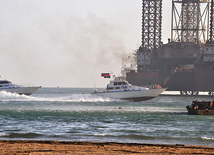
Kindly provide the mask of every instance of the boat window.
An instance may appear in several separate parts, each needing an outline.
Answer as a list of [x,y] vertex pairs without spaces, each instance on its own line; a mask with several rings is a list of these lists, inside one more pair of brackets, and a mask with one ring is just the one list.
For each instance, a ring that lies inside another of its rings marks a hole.
[[123,85],[123,82],[118,82],[118,85]]
[[114,85],[127,85],[127,83],[125,82],[114,82]]
[[123,85],[127,85],[127,83],[125,82],[123,82]]
[[0,81],[0,84],[9,84],[9,81]]
[[122,85],[122,82],[114,82],[114,85]]

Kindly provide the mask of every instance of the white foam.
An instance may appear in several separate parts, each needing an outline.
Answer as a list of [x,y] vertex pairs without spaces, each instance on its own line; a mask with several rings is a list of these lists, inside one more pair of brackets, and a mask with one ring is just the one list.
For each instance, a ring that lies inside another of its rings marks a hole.
[[102,137],[108,136],[108,134],[90,134],[92,135],[87,135],[89,136]]
[[3,101],[8,100],[6,101],[11,100],[26,100],[29,99],[27,100],[32,99],[34,98],[29,96],[24,95],[20,95],[16,93],[12,93],[4,91],[0,91],[0,100]]
[[200,137],[204,140],[214,140],[214,137]]
[[115,99],[107,98],[100,97],[92,94],[74,94],[69,97],[64,100],[75,102],[105,102],[116,101]]
[[0,101],[41,101],[58,102],[105,102],[118,101],[113,99],[107,98],[103,98],[95,95],[89,94],[72,94],[69,96],[49,97],[36,97],[24,95],[20,95],[16,93],[12,93],[4,91],[0,91]]
[[10,134],[6,133],[0,133],[0,137],[8,136]]

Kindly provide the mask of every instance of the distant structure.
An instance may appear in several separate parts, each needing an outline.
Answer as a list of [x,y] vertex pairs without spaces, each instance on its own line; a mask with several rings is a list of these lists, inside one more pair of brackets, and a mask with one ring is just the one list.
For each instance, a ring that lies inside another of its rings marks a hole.
[[173,91],[180,91],[182,95],[197,95],[199,91],[207,91],[211,94],[214,94],[214,79],[213,81],[214,74],[214,0],[172,0],[172,9],[171,32],[171,37],[166,45],[161,42],[162,36],[162,0],[142,0],[142,43],[138,50],[136,51],[137,71],[130,71],[126,76],[127,80],[132,84],[139,85],[144,85],[159,84]]
[[147,48],[144,50],[158,49],[160,46],[161,42],[161,38],[162,20],[162,0],[143,0],[142,3],[142,13],[143,11],[142,18],[142,47]]
[[211,7],[210,11],[211,9],[210,18],[210,33],[209,40],[212,44],[214,41],[214,0],[211,0]]
[[142,3],[142,42],[141,46],[137,51],[137,60],[138,70],[139,72],[143,70],[144,69],[146,65],[150,65],[153,58],[153,52],[157,53],[157,51],[161,44],[161,40],[162,34],[161,36],[162,24],[162,0],[143,0]]
[[171,32],[171,40],[177,42],[195,42],[199,43],[201,42],[205,43],[206,42],[208,38],[209,22],[209,0],[172,0],[172,22],[171,27],[172,25]]

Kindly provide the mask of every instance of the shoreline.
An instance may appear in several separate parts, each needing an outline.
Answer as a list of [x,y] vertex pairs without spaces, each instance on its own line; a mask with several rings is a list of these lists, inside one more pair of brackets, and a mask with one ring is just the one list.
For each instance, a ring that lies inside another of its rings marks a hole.
[[51,141],[43,140],[45,141],[39,140],[0,140],[0,155],[13,154],[20,154],[18,155],[27,154],[41,154],[39,155],[46,154],[214,154],[214,147],[208,146],[185,145],[178,144],[174,145],[156,144],[150,144],[128,143],[105,142],[90,142],[68,141]]

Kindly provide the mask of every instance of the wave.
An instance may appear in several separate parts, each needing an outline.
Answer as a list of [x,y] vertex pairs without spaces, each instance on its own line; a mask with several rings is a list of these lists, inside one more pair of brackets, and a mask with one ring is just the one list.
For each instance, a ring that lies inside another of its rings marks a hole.
[[214,137],[200,137],[204,140],[214,140]]
[[44,136],[42,134],[32,133],[2,133],[1,135],[0,133],[0,137],[5,138],[36,138]]

